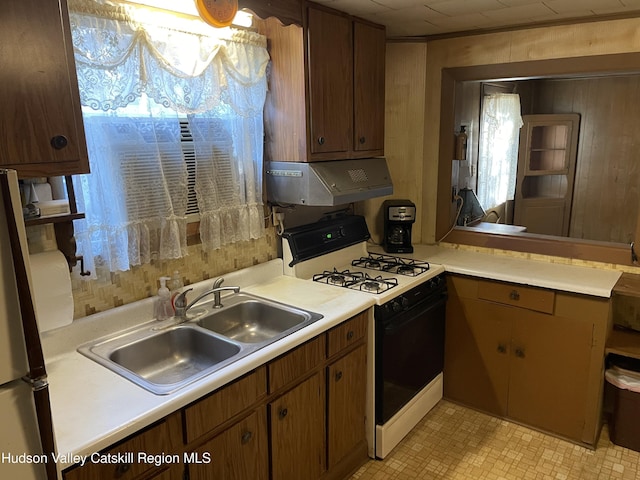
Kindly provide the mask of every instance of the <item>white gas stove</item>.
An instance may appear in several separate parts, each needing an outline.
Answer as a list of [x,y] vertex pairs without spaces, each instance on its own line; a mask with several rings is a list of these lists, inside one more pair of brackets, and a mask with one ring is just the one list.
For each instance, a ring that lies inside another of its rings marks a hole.
[[359,216],[346,216],[286,230],[283,235],[284,274],[372,295],[376,302],[373,328],[369,329],[369,403],[367,418],[370,457],[384,458],[396,445],[442,397],[442,371],[444,359],[444,330],[446,290],[442,266],[408,258],[367,253],[367,241],[370,237],[364,218]]
[[377,305],[381,305],[444,272],[442,265],[432,265],[427,262],[389,255],[371,254],[367,251],[368,230],[363,217],[354,216],[302,226],[284,233],[283,248],[284,272],[287,275],[360,291],[374,296]]

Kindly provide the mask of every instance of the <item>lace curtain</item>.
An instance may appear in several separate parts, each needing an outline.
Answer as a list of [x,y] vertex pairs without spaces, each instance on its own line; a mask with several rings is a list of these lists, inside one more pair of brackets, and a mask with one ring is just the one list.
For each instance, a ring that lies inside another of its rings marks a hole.
[[86,214],[86,220],[76,222],[76,239],[91,272],[93,256],[102,260],[112,272],[157,259],[178,258],[186,254],[187,156],[192,155],[195,162],[195,191],[201,219],[201,238],[204,248],[212,249],[236,241],[264,236],[262,217],[262,171],[263,109],[266,93],[267,39],[256,33],[231,29],[214,29],[197,20],[106,0],[69,0],[74,50],[92,174],[74,178],[79,206]]
[[519,135],[519,130],[523,124],[521,116],[520,99],[518,94],[506,94],[498,93],[484,97],[481,116],[478,167],[478,199],[483,208],[487,210],[514,198],[516,182]]

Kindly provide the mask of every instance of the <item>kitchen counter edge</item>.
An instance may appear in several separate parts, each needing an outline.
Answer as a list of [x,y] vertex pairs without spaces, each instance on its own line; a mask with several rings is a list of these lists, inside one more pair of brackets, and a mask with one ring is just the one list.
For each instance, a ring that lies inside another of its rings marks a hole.
[[[282,275],[282,264],[280,258],[269,262],[225,276],[225,285],[241,285],[244,292],[322,314],[323,318],[306,327],[247,356],[170,395],[156,395],[144,389],[77,352],[77,347],[84,342],[91,341],[129,326],[132,320],[123,323],[117,316],[124,315],[130,319],[150,310],[152,303],[147,300],[96,315],[100,319],[88,318],[77,321],[71,325],[42,334],[50,386],[51,406],[58,453],[66,457],[56,465],[61,479],[63,470],[75,464],[71,455],[88,455],[102,450],[116,443],[225,385],[374,305],[374,301],[370,295]],[[204,288],[201,284],[210,284],[211,280],[195,284],[195,292]],[[137,323],[145,323],[151,319],[142,317]],[[104,326],[107,322],[113,324],[110,329]],[[245,285],[251,279],[259,282]]]
[[[523,258],[517,258],[463,250],[435,245],[414,245],[414,252],[410,254],[389,254],[397,256],[426,261],[443,266],[446,272],[493,280],[501,281],[599,297],[610,298],[614,286],[623,272],[615,270],[555,263]],[[372,253],[385,253],[382,247],[377,245],[369,245],[368,250]]]

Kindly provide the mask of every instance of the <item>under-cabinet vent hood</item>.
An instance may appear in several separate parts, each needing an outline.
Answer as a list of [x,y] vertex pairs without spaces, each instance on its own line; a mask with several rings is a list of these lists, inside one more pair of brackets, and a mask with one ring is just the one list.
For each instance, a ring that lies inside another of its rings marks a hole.
[[281,203],[314,206],[334,206],[386,195],[393,194],[391,177],[384,157],[375,158],[319,162],[309,163],[287,162],[267,162],[266,169],[266,177],[268,200],[274,203]]

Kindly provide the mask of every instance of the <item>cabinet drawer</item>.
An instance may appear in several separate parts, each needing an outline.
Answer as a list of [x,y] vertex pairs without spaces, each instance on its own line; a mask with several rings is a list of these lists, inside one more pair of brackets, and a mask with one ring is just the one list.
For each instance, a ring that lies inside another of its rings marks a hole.
[[252,373],[215,392],[207,397],[184,409],[186,441],[189,443],[217,427],[227,420],[254,404],[259,398],[266,395],[266,367],[261,367]]
[[[101,457],[88,462],[83,466],[72,469],[64,474],[64,480],[93,480],[97,479],[110,480],[131,480],[138,477],[146,472],[158,468],[152,463],[139,462],[138,451],[149,455],[158,454],[168,454],[171,450],[171,432],[167,421],[163,420],[162,422],[142,432],[135,435],[115,446],[100,453]],[[107,455],[111,456],[115,463],[100,463],[100,459]]]
[[360,340],[366,336],[367,328],[367,313],[364,312],[327,331],[327,346],[328,356],[330,357]]
[[550,314],[554,312],[555,295],[554,291],[514,284],[485,281],[478,281],[478,298]]
[[314,339],[296,348],[290,352],[269,363],[268,367],[269,375],[269,393],[273,392],[295,380],[319,365],[325,360],[325,335],[320,335]]

